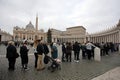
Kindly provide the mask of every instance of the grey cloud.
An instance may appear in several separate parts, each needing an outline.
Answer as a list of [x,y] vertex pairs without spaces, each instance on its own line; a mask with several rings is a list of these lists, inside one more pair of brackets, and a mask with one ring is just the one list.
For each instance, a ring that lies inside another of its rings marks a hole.
[[[95,27],[99,27],[99,29],[104,29],[105,29],[106,25],[110,26],[110,27],[115,24],[116,21],[116,24],[120,17],[120,13],[119,6],[120,0],[81,0],[68,0],[70,1],[64,0],[0,0],[0,14],[1,12],[0,19],[0,29],[2,25],[5,30],[8,26],[7,31],[12,33],[11,29],[15,26],[13,25],[17,25],[21,27],[25,27],[30,20],[31,20],[34,25],[35,23],[36,12],[37,14],[38,12],[39,22],[39,28],[47,29],[52,26],[54,28],[62,30],[65,30],[67,27],[77,25],[81,25],[85,26],[88,32],[91,32],[97,31],[98,28],[95,28]],[[94,31],[90,28],[93,28],[94,26],[94,30]]]

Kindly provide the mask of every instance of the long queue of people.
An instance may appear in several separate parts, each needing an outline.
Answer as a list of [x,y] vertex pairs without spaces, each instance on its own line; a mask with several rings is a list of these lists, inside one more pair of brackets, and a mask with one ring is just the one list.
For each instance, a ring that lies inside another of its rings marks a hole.
[[[94,44],[88,41],[86,42],[88,43],[81,44],[77,42],[73,43],[68,42],[66,43],[62,43],[62,56],[61,58],[62,62],[72,62],[72,60],[76,61],[74,62],[79,62],[80,58],[80,50],[83,50],[81,51],[82,53],[82,59],[86,59],[91,60],[92,57],[94,57],[94,49],[96,46],[100,48],[101,50],[101,56],[108,55],[109,55],[109,51],[111,50],[111,52],[116,51],[118,50],[118,46],[116,44],[113,48],[113,45],[110,43],[104,43],[104,42],[97,44],[99,43]],[[35,40],[34,42],[33,49],[34,47],[34,52],[35,60],[34,67],[35,67],[37,71],[42,70],[46,69],[45,68],[44,63],[42,62],[49,60],[42,55],[48,55],[48,53],[51,53],[51,58],[53,59],[57,59],[58,57],[58,50],[56,44],[57,43],[51,43],[50,46],[50,50],[51,48],[50,52],[49,49],[46,43],[43,43],[42,40]],[[15,68],[16,57],[17,59],[18,57],[18,53],[13,41],[9,41],[11,42],[8,42],[6,58],[7,58],[9,63],[9,67],[8,70],[14,70]],[[19,54],[20,52],[21,62],[22,68],[23,70],[27,70],[28,68],[28,59],[29,61],[28,55],[29,49],[27,47],[27,41],[24,41],[21,47],[20,46],[20,50]],[[72,57],[72,52],[75,55]],[[73,58],[74,56],[74,59],[72,59]],[[43,60],[46,59],[48,60]]]
[[[34,43],[33,47],[34,49],[35,63],[34,67],[35,67],[37,71],[45,69],[43,62],[43,54],[46,55],[49,53],[49,49],[46,43],[43,43],[42,40],[36,40]],[[15,70],[15,66],[16,58],[18,58],[18,54],[17,50],[13,41],[9,41],[11,42],[8,42],[8,45],[6,49],[7,51],[6,58],[8,59],[9,65],[8,70],[12,71]],[[28,66],[28,62],[29,58],[28,60],[28,54],[29,50],[27,46],[27,41],[24,41],[20,48],[20,52],[18,53],[20,53],[21,61],[22,69],[24,70],[28,70],[29,69]],[[56,45],[56,43],[52,43],[54,44],[51,44],[51,55],[52,59],[54,59],[58,58],[58,51]],[[17,53],[17,57],[16,55]],[[46,61],[45,59],[44,61]]]
[[119,44],[115,43],[114,45],[112,42],[108,42],[104,43],[105,42],[98,43],[94,43],[87,41],[87,43],[85,43],[81,44],[77,42],[73,43],[67,42],[68,43],[63,43],[62,46],[62,59],[63,63],[65,61],[69,62],[68,61],[72,62],[71,61],[72,56],[71,58],[72,50],[74,55],[74,60],[75,62],[79,62],[80,56],[79,58],[80,52],[81,49],[82,51],[81,50],[82,53],[82,59],[84,59],[88,58],[88,60],[91,60],[92,56],[94,59],[94,51],[95,47],[96,47],[100,48],[101,56],[103,56],[107,55],[108,56],[110,52],[114,52],[118,51]]
[[76,42],[72,44],[73,43],[67,42],[65,45],[63,42],[62,47],[62,60],[63,62],[66,61],[68,62],[69,60],[71,63],[72,59],[71,61],[72,57],[72,50],[74,54],[74,60],[75,62],[79,62],[80,58],[80,50],[82,50],[82,58],[85,59],[86,59],[86,56],[90,61],[91,59],[91,58],[93,54],[92,55],[93,51],[93,50],[96,46],[90,42],[89,41],[85,44],[83,44],[81,45],[80,43]]

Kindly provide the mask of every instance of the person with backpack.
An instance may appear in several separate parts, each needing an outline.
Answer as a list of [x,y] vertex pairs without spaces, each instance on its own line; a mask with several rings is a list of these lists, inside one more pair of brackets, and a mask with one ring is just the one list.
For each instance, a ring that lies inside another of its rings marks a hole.
[[88,58],[88,60],[91,60],[93,47],[97,47],[95,46],[90,42],[88,41],[86,44],[86,50]]

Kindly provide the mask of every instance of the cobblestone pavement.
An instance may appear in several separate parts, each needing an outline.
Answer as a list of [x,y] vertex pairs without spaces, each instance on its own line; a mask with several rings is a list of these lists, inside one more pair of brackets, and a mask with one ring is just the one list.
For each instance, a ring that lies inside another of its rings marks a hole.
[[[93,60],[90,61],[86,59],[86,60],[80,58],[80,62],[78,63],[77,63],[72,60],[72,62],[63,62],[61,63],[62,69],[60,70],[58,70],[52,73],[48,70],[47,71],[47,66],[48,68],[49,64],[44,66],[46,66],[46,69],[41,71],[36,71],[36,69],[34,69],[34,55],[29,55],[29,63],[28,65],[30,69],[27,71],[22,71],[21,68],[21,61],[20,56],[16,61],[16,67],[15,71],[11,72],[12,71],[8,71],[8,62],[4,55],[6,54],[6,47],[4,46],[0,46],[0,80],[90,80],[96,77],[101,75],[110,70],[120,66],[120,54],[118,52],[114,53],[110,53],[110,54],[111,55],[102,57],[102,61],[101,62],[97,62]],[[30,49],[29,54],[33,54],[33,49]],[[61,57],[60,53],[61,53],[60,47],[58,47],[59,49],[59,58]],[[19,53],[19,49],[18,47],[18,51]]]
[[118,67],[116,68],[111,70],[97,77],[92,79],[93,80],[120,80],[120,67]]

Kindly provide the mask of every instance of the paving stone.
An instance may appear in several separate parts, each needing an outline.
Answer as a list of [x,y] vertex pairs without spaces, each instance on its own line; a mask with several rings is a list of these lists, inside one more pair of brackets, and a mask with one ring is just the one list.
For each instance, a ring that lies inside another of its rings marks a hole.
[[[103,56],[101,62],[97,62],[93,60],[90,61],[86,59],[87,60],[82,60],[81,58],[79,63],[77,63],[72,60],[72,62],[62,62],[61,65],[62,69],[60,70],[58,70],[52,73],[48,70],[47,71],[47,67],[51,64],[45,65],[46,67],[46,69],[41,71],[36,71],[36,69],[34,69],[34,58],[33,51],[32,47],[30,47],[29,58],[29,62],[28,67],[31,68],[27,71],[22,71],[21,68],[21,57],[17,58],[16,63],[16,67],[15,71],[12,72],[7,70],[8,66],[8,62],[4,55],[6,54],[6,47],[2,45],[0,47],[0,80],[90,80],[96,77],[101,75],[110,70],[120,66],[120,54],[117,53],[119,52],[113,53],[111,53],[110,56]],[[60,55],[59,53],[59,57],[61,60],[61,53]],[[58,46],[59,49],[60,49],[61,46]],[[17,48],[17,49],[19,53],[19,48]],[[59,52],[60,54],[61,52],[61,50],[59,50]]]

